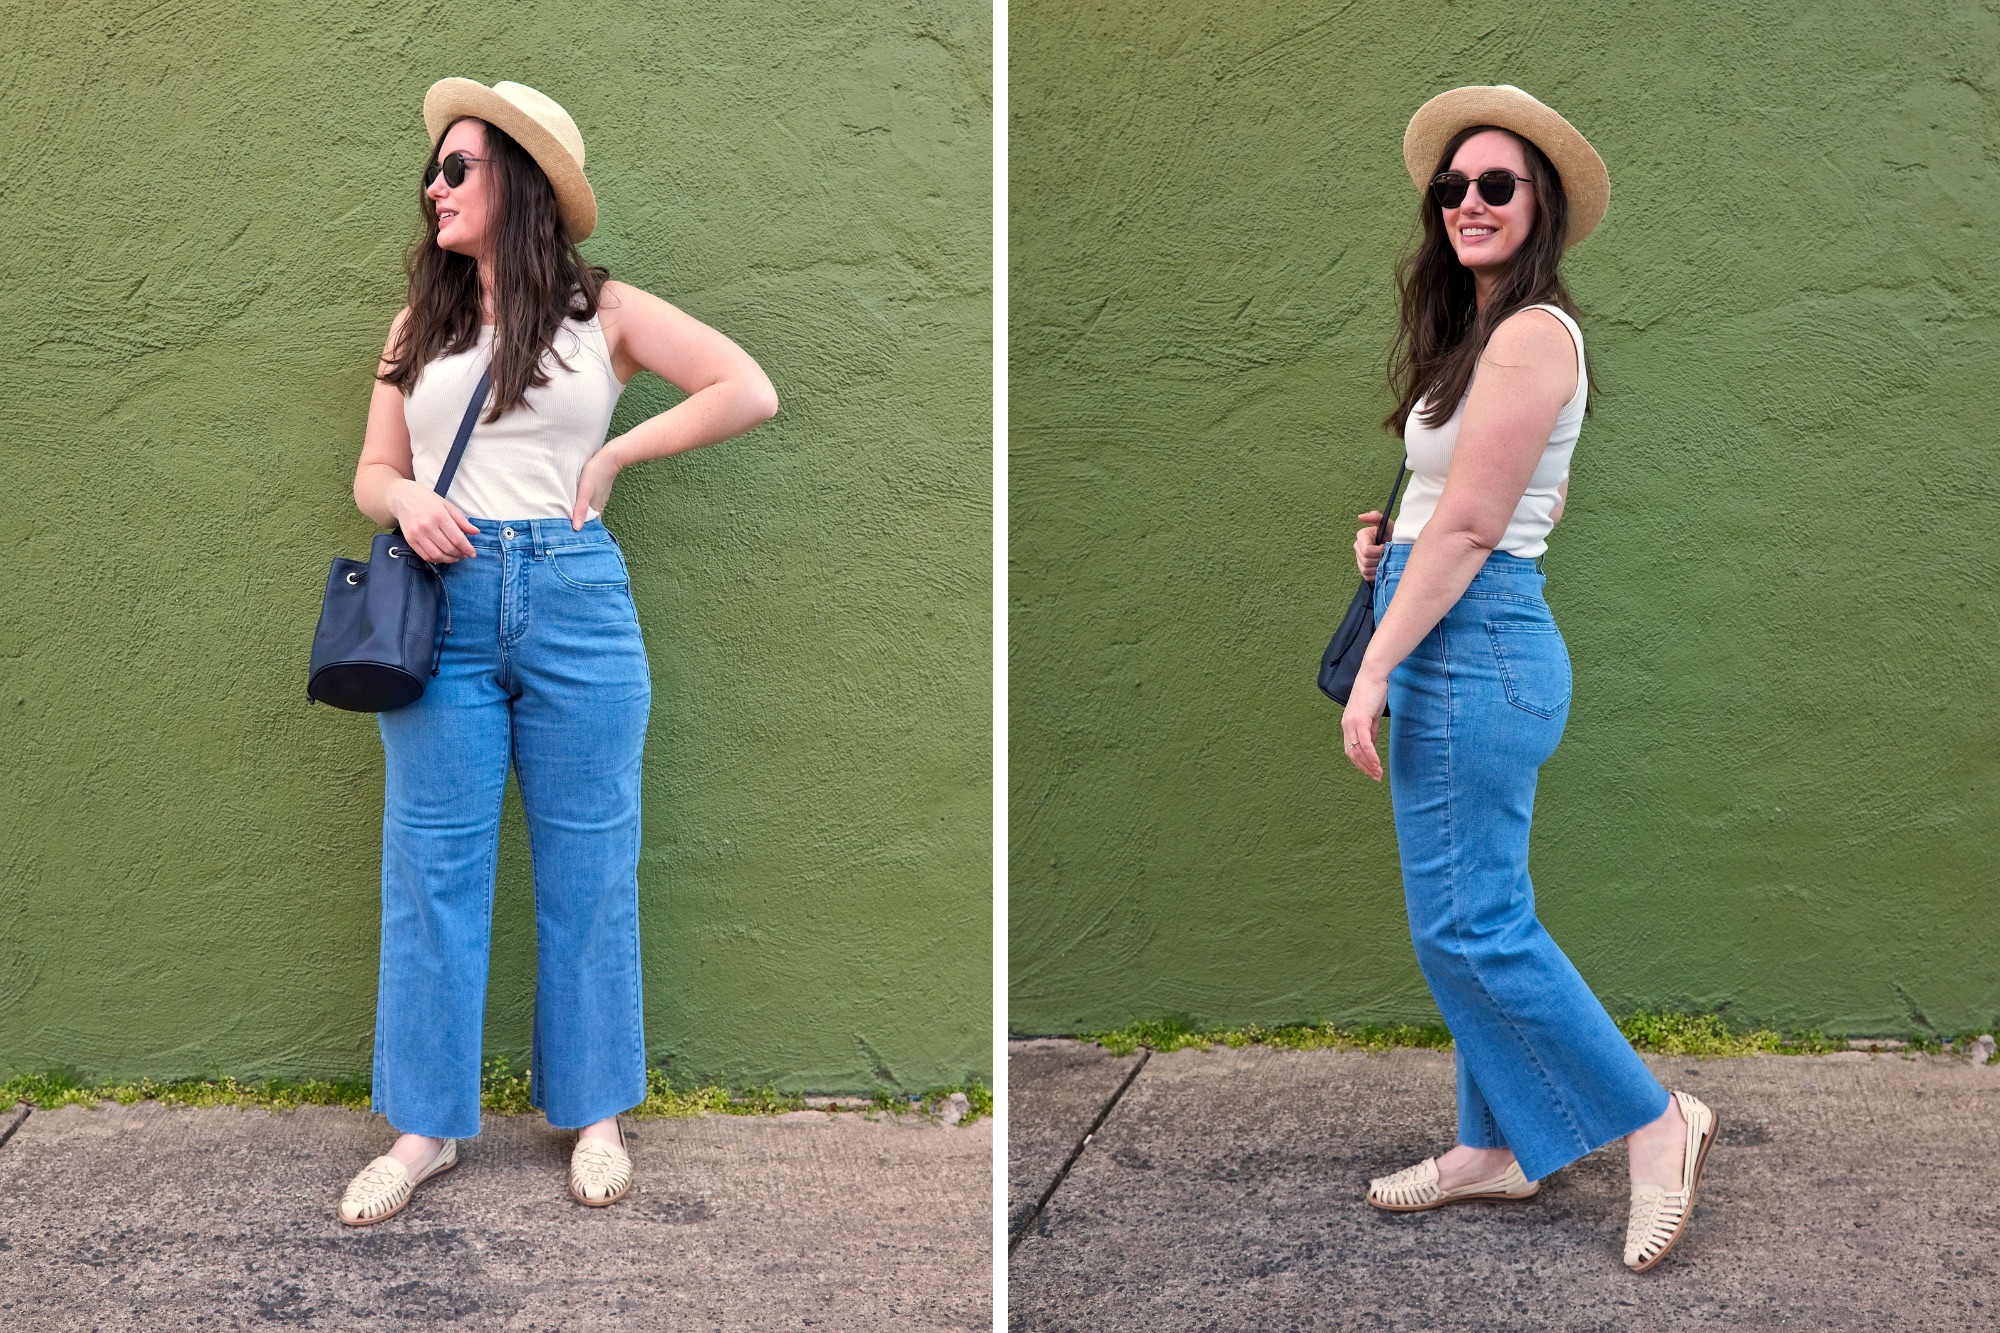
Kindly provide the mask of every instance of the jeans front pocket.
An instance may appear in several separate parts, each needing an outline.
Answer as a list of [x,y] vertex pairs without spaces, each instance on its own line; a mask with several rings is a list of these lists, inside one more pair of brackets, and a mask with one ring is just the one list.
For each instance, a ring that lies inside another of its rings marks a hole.
[[1488,621],[1485,627],[1492,644],[1507,699],[1513,705],[1543,718],[1555,718],[1569,703],[1572,690],[1572,671],[1565,645],[1557,627],[1549,621],[1502,621]]
[[629,575],[621,554],[614,543],[608,541],[582,546],[558,548],[551,555],[551,563],[559,579],[570,587],[582,590],[624,589],[630,584]]

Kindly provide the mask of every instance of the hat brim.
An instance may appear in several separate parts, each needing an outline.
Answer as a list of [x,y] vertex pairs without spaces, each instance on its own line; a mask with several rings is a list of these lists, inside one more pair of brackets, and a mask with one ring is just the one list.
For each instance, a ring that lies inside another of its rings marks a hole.
[[1605,164],[1594,148],[1566,119],[1527,93],[1509,85],[1460,87],[1432,97],[1412,116],[1405,133],[1403,150],[1406,168],[1419,190],[1427,188],[1447,144],[1461,131],[1478,125],[1507,129],[1532,142],[1547,156],[1560,176],[1569,208],[1566,245],[1577,244],[1597,228],[1609,206],[1610,184]]
[[471,117],[492,124],[516,140],[540,166],[554,189],[560,214],[574,241],[582,241],[594,231],[597,215],[594,194],[580,164],[546,127],[495,90],[468,78],[446,78],[431,86],[422,106],[426,128],[433,144],[455,120]]

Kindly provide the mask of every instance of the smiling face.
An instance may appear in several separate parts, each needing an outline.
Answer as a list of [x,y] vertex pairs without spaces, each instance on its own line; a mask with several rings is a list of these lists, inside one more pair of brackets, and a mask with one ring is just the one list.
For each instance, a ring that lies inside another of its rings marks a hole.
[[1483,172],[1503,168],[1521,179],[1507,204],[1495,207],[1485,201],[1476,185],[1467,191],[1459,207],[1441,210],[1446,233],[1460,262],[1471,271],[1482,288],[1497,280],[1532,232],[1537,220],[1537,202],[1530,167],[1521,141],[1505,131],[1487,129],[1467,139],[1454,154],[1448,168],[1474,180]]
[[[497,199],[496,176],[492,162],[483,160],[468,162],[462,184],[452,188],[441,171],[425,190],[438,219],[437,243],[440,248],[477,259],[483,256]],[[485,122],[466,118],[450,126],[439,148],[439,161],[456,151],[476,160],[487,158]]]

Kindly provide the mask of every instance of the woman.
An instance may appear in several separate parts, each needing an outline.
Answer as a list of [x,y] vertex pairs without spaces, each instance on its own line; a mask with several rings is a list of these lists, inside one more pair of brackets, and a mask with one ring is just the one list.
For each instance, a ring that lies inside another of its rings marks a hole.
[[[527,86],[446,78],[429,89],[423,109],[432,145],[422,196],[424,235],[409,260],[409,303],[392,324],[371,402],[353,494],[360,509],[441,570],[449,622],[438,672],[418,702],[378,716],[386,761],[382,936],[372,1104],[401,1135],[348,1185],[337,1214],[348,1225],[377,1224],[403,1208],[416,1184],[457,1163],[456,1141],[479,1132],[483,1008],[501,800],[512,767],[530,826],[539,947],[530,1094],[554,1127],[578,1130],[568,1187],[580,1204],[606,1206],[630,1189],[631,1168],[616,1117],[645,1098],[637,917],[640,762],[650,700],[649,674],[622,553],[599,519],[621,468],[736,436],[775,414],[775,391],[758,365],[729,339],[648,293],[611,280],[576,251],[597,220],[579,131],[561,106]],[[607,442],[604,435],[623,384],[644,368],[686,390],[685,401]],[[432,490],[457,431],[490,368],[491,390],[444,496]]]
[[1528,866],[1529,827],[1538,768],[1552,755],[1568,717],[1571,677],[1566,650],[1543,597],[1542,553],[1560,509],[1589,387],[1581,335],[1558,269],[1564,249],[1592,231],[1609,201],[1604,163],[1566,120],[1517,88],[1465,87],[1433,98],[1415,114],[1405,135],[1405,163],[1421,191],[1423,240],[1402,273],[1402,322],[1394,373],[1401,400],[1386,424],[1404,437],[1412,481],[1384,552],[1371,525],[1356,536],[1362,577],[1375,579],[1377,624],[1342,720],[1347,756],[1378,782],[1377,723],[1387,710],[1394,722],[1388,767],[1413,942],[1429,987],[1455,1038],[1458,1087],[1458,1144],[1445,1154],[1371,1183],[1368,1200],[1384,1210],[1415,1211],[1472,1199],[1530,1199],[1546,1175],[1620,1136],[1629,1142],[1632,1197],[1624,1259],[1637,1272],[1656,1265],[1682,1234],[1717,1121],[1709,1107],[1656,1081],[1535,916]]

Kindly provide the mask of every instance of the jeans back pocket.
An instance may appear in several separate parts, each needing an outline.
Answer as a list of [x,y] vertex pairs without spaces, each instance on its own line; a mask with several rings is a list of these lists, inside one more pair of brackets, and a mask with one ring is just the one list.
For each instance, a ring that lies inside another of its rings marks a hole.
[[1508,702],[1542,718],[1553,718],[1568,706],[1572,691],[1572,671],[1565,645],[1557,628],[1552,622],[1516,621],[1488,621],[1486,625]]

